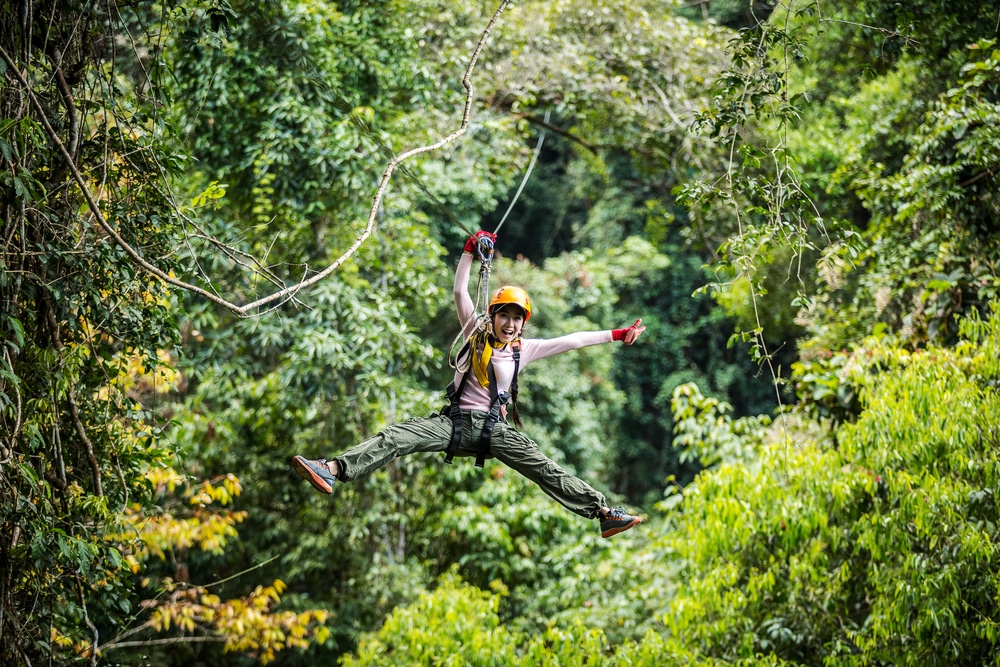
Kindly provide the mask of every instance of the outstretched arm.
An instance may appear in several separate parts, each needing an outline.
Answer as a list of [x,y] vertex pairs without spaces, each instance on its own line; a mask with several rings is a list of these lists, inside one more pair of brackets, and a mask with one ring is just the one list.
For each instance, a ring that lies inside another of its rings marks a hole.
[[550,339],[525,339],[522,354],[522,363],[555,355],[571,350],[593,345],[617,341],[630,345],[644,332],[646,327],[641,325],[641,319],[637,319],[630,327],[620,329],[586,332],[578,332]]

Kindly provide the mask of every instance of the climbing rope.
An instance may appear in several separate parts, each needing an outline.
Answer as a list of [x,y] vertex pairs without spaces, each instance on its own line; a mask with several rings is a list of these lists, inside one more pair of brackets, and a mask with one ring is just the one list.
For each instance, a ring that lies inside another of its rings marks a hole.
[[[487,326],[489,321],[487,307],[489,300],[489,276],[491,271],[494,247],[493,242],[488,238],[482,238],[477,248],[477,255],[480,260],[480,268],[477,288],[476,292],[477,296],[472,315],[463,325],[451,344],[449,356],[449,366],[461,372],[468,370],[467,366],[459,367],[459,361],[457,357],[460,352],[463,335],[466,331],[472,332]],[[466,365],[471,362],[471,353],[466,361]]]

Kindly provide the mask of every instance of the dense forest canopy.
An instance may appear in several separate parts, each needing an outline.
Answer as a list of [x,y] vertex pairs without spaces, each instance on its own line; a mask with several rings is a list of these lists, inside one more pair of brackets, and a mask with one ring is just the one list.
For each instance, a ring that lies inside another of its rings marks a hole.
[[[0,662],[5,665],[345,664],[636,665],[976,665],[997,663],[1000,494],[1000,59],[998,2],[566,0],[539,2],[173,0],[117,3],[42,0],[0,3],[0,525]],[[526,429],[547,454],[645,518],[641,527],[607,541],[500,463],[443,465],[440,456],[412,455],[321,498],[289,469],[292,454],[330,455],[400,420],[440,410],[458,328],[451,302],[451,277],[466,237],[479,228],[500,231],[490,281],[528,286],[534,303],[530,337],[621,327],[641,316],[648,331],[634,347],[600,346],[544,360],[523,374],[520,401]]]

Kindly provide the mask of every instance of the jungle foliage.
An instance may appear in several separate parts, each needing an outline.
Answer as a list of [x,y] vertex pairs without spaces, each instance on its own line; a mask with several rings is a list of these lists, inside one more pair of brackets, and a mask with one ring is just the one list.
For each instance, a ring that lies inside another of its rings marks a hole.
[[[14,665],[344,664],[595,665],[997,665],[1000,408],[1000,211],[1000,59],[997,3],[810,0],[789,3],[586,0],[535,2],[174,0],[109,4],[45,1],[0,3],[0,347],[0,663]],[[521,378],[524,428],[548,454],[645,518],[641,526],[609,541],[500,464],[447,466],[436,456],[412,456],[322,497],[288,469],[291,454],[332,455],[394,422],[440,409],[457,325],[450,302],[451,274],[467,234],[503,224],[490,282],[528,285],[535,305],[530,337],[624,326],[641,316],[649,329],[635,347],[599,346],[536,363]],[[389,159],[455,131],[467,97],[461,74],[496,8],[504,8],[471,75],[471,117],[462,138],[400,164],[377,211],[371,198]],[[328,278],[248,316],[228,308],[316,274],[359,238],[371,210],[378,215],[375,233]]]

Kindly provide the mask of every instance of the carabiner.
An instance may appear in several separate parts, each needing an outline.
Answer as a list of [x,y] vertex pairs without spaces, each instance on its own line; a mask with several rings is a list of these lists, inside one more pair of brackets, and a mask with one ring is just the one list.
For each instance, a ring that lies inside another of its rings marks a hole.
[[478,237],[477,252],[480,261],[488,263],[492,261],[494,250],[494,241],[486,236]]

